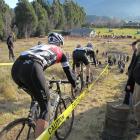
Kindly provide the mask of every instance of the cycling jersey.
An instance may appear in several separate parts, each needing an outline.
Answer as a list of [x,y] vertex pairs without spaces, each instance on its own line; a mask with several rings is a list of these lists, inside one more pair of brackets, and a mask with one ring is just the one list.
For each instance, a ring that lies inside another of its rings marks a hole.
[[21,56],[26,57],[26,56],[33,57],[35,59],[40,61],[43,67],[43,69],[44,69],[54,64],[54,63],[58,63],[61,62],[63,67],[65,67],[69,66],[69,62],[68,64],[67,59],[62,58],[64,59],[61,58],[65,56],[62,55],[64,55],[60,47],[58,47],[54,45],[46,45],[40,44],[42,45],[38,45],[34,47],[33,47],[26,51],[21,53]]
[[86,65],[90,64],[89,63],[88,58],[87,60],[87,56],[89,56],[94,60],[92,60],[96,66],[95,54],[92,48],[86,47],[78,47],[80,48],[75,48],[73,52],[73,58],[75,63],[77,67],[79,67],[79,63],[80,61],[84,63]]

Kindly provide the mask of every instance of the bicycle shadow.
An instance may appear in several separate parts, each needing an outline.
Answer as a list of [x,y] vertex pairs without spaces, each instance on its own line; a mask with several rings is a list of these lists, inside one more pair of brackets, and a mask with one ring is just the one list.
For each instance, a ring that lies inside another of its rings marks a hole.
[[23,109],[29,109],[30,105],[30,101],[26,101],[28,100],[24,101],[20,101],[16,102],[10,101],[7,102],[3,101],[0,102],[0,112],[1,114],[6,113],[11,113],[15,114],[13,113]]
[[19,99],[21,100],[14,101],[10,101],[0,100],[0,118],[1,116],[0,123],[0,130],[3,126],[4,125],[5,125],[14,120],[15,118],[26,117],[28,114],[30,106],[30,99]]

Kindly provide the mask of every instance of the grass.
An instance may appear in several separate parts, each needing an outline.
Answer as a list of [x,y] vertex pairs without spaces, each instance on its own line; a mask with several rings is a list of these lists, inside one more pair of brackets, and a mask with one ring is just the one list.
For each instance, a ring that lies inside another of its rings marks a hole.
[[113,28],[111,33],[110,31],[109,33],[109,28],[95,28],[96,33],[100,32],[100,35],[113,35],[111,34],[118,35],[132,35],[133,37],[140,38],[140,34],[137,34],[138,29],[133,28],[135,29],[131,28]]

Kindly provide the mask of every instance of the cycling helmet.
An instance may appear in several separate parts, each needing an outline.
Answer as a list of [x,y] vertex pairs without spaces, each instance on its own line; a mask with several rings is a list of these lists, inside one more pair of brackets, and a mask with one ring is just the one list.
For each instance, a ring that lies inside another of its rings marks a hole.
[[91,42],[88,42],[87,45],[88,48],[92,48],[93,50],[94,47]]
[[53,32],[49,34],[48,37],[48,43],[50,44],[52,44],[61,45],[59,44],[63,45],[64,43],[64,39],[61,34],[60,34]]

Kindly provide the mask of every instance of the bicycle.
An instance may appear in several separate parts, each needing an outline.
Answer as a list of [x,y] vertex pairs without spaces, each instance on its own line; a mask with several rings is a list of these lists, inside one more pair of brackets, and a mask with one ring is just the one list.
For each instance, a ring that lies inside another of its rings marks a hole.
[[[32,98],[32,99],[28,116],[26,117],[28,118],[19,118],[5,126],[0,133],[0,139],[3,140],[34,140],[35,138],[34,133],[35,127],[35,123],[38,118],[39,118],[40,110],[38,102],[33,99],[35,98]],[[60,113],[61,115],[63,111],[72,103],[72,99],[68,96],[62,97],[61,93],[60,84],[70,83],[68,81],[64,80],[50,80],[49,83],[51,92],[50,97],[51,95],[51,94],[56,95],[57,95],[57,97],[54,102],[52,102],[54,105],[50,107],[52,109],[50,113],[48,114],[51,116],[49,120],[49,124],[59,116]],[[56,138],[59,140],[65,140],[69,135],[72,129],[74,118],[74,110],[71,114],[61,126],[55,133]],[[56,86],[56,89],[53,89],[54,85],[55,82]],[[50,103],[51,105],[51,100],[54,100],[55,99],[50,99]],[[27,90],[23,88],[21,89],[24,89],[27,93]],[[64,131],[63,129],[64,127]]]

